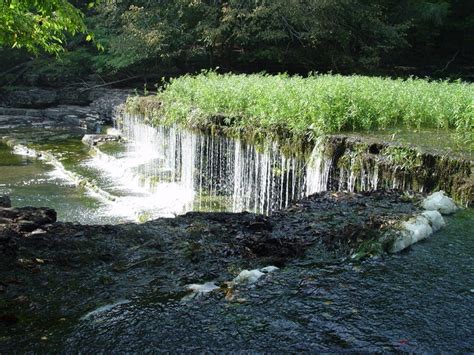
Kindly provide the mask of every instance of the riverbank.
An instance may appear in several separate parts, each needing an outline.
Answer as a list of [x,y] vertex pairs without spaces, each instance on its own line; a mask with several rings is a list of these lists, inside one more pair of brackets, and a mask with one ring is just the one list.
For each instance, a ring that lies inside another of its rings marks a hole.
[[94,89],[84,88],[66,88],[16,87],[0,88],[0,130],[14,131],[18,129],[33,128],[58,128],[81,129],[85,132],[95,132],[103,125],[110,124],[117,113],[117,108],[125,102],[131,91],[127,89],[116,89],[98,88]]

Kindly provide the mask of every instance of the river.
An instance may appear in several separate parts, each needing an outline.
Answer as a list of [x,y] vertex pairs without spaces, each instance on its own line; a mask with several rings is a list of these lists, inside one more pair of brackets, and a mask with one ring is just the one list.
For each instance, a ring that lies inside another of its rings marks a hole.
[[[281,269],[254,285],[242,287],[238,290],[241,302],[229,302],[217,291],[183,302],[181,293],[164,296],[152,288],[144,287],[136,296],[102,308],[88,316],[70,321],[63,327],[53,324],[40,330],[54,346],[50,348],[45,340],[39,349],[68,352],[80,350],[84,352],[142,352],[164,349],[171,351],[269,351],[273,352],[308,351],[361,351],[470,352],[474,350],[472,319],[474,312],[474,240],[472,236],[474,213],[472,209],[464,209],[447,219],[447,226],[425,241],[417,244],[402,253],[355,263],[348,260],[335,260],[310,252],[289,262]],[[308,169],[295,158],[284,158],[270,146],[270,151],[238,146],[228,141],[215,143],[218,162],[223,167],[218,178],[208,176],[217,172],[203,162],[203,156],[212,161],[211,151],[196,155],[184,152],[188,148],[173,146],[172,142],[160,148],[150,146],[149,141],[107,145],[91,156],[87,147],[76,137],[65,137],[55,141],[34,143],[35,148],[54,152],[65,168],[91,180],[102,190],[114,196],[114,201],[105,199],[95,192],[76,187],[60,169],[38,159],[13,153],[6,145],[0,145],[0,193],[10,193],[14,206],[47,206],[58,210],[58,220],[88,224],[113,224],[173,215],[191,210],[238,211],[247,209],[262,213],[290,205],[292,200],[321,188],[308,183]],[[35,340],[40,336],[34,332],[17,343],[16,351],[36,349]],[[179,168],[172,168],[159,151],[173,149],[171,156],[180,156]],[[181,139],[199,149],[206,141],[190,136]],[[157,132],[141,127],[140,134],[171,136],[169,131]],[[241,168],[240,157],[252,156],[253,167]],[[188,170],[196,165],[198,170],[200,188],[196,189],[195,171]],[[317,185],[321,183],[323,173],[319,168]],[[236,179],[248,179],[243,183],[235,184]],[[172,176],[178,170],[179,179]]]

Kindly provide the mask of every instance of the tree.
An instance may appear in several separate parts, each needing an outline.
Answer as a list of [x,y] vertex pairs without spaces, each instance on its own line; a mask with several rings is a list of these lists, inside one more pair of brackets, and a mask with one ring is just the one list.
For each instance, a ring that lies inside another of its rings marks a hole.
[[[4,47],[23,48],[30,52],[37,53],[42,50],[51,53],[56,54],[63,50],[67,34],[73,35],[77,33],[86,33],[86,27],[83,20],[84,16],[82,12],[66,0],[2,0],[0,4],[0,47]],[[87,39],[91,40],[92,36],[88,34]]]

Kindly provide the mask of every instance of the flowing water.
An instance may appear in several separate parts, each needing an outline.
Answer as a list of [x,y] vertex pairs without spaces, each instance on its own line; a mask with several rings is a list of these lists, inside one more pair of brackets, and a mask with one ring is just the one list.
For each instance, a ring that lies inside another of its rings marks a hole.
[[[331,187],[329,179],[331,171],[339,170],[338,189],[352,191],[371,191],[382,187],[408,189],[412,188],[409,178],[405,179],[403,172],[397,171],[384,175],[383,179],[378,165],[372,161],[363,162],[359,156],[348,150],[340,160],[346,162],[344,166],[335,167],[323,138],[315,142],[314,148],[308,152],[283,153],[276,142],[268,142],[256,145],[241,140],[171,127],[151,127],[140,117],[125,115],[118,120],[118,127],[127,143],[107,143],[91,149],[76,139],[67,139],[51,142],[37,141],[32,145],[38,150],[53,153],[56,177],[63,176],[63,183],[49,179],[50,186],[66,186],[73,183],[85,186],[88,198],[96,199],[91,212],[76,220],[91,223],[115,223],[121,221],[145,221],[152,218],[169,217],[189,211],[223,211],[236,212],[247,211],[266,214],[287,207],[291,202],[316,192],[325,191]],[[21,187],[22,182],[10,181],[9,174],[5,173],[0,179],[0,192],[10,192],[15,196],[28,195],[27,190]],[[51,168],[45,164],[22,162],[16,169],[25,169],[26,165],[44,169],[51,176]],[[31,189],[32,195],[24,201],[35,205],[47,203],[39,197],[34,201],[35,189]],[[59,218],[65,221],[75,220],[71,214],[63,213],[60,209]],[[83,181],[92,182],[88,185],[82,185]]]
[[[323,260],[309,253],[303,258],[295,260],[257,284],[240,290],[241,303],[229,303],[216,291],[183,304],[180,294],[165,297],[154,289],[143,288],[136,297],[106,305],[66,325],[44,325],[51,340],[57,339],[54,350],[94,352],[142,352],[160,349],[179,351],[324,351],[333,350],[365,351],[470,352],[474,350],[472,322],[474,311],[474,240],[472,236],[473,210],[468,208],[447,219],[447,228],[400,254],[356,264]],[[331,163],[318,144],[305,160],[299,156],[284,155],[274,142],[257,148],[242,141],[164,127],[152,128],[134,116],[125,116],[119,126],[128,142],[104,144],[92,152],[76,138],[34,144],[35,149],[48,151],[58,158],[59,166],[24,155],[14,153],[5,145],[0,145],[0,193],[11,193],[14,205],[48,206],[56,209],[60,220],[87,223],[113,223],[167,216],[192,210],[270,212],[284,207],[300,197],[326,189]],[[372,165],[356,175],[346,170],[341,186],[350,190],[355,188],[358,178],[363,189],[379,188],[380,183]],[[94,182],[95,191],[76,187],[68,171]],[[18,349],[34,349],[34,340],[26,337]]]
[[81,349],[86,352],[99,350],[141,352],[163,349],[174,351],[269,351],[273,352],[306,351],[448,352],[465,353],[474,351],[472,320],[474,309],[474,241],[472,237],[472,222],[474,215],[472,209],[462,211],[447,220],[447,227],[429,239],[400,254],[359,264],[343,263],[323,263],[310,255],[301,260],[296,260],[254,286],[241,288],[239,296],[247,300],[242,303],[229,303],[216,291],[184,304],[178,300],[163,300],[162,295],[152,291],[84,321],[78,322],[65,337],[64,350]]
[[[78,218],[58,208],[59,220],[89,223],[115,223],[121,221],[143,221],[152,218],[172,216],[190,211],[224,211],[237,212],[246,211],[269,214],[273,211],[286,207],[293,201],[315,192],[326,190],[330,164],[330,160],[323,157],[320,146],[316,145],[309,159],[293,154],[283,154],[276,143],[269,143],[259,146],[252,145],[240,140],[188,131],[170,127],[152,127],[143,123],[139,117],[126,116],[121,119],[120,129],[127,143],[108,143],[91,149],[76,138],[51,141],[36,141],[28,145],[38,152],[48,152],[54,157],[54,161],[39,161],[28,155],[26,150],[17,149],[12,154],[5,145],[2,149],[4,166],[0,172],[0,193],[10,193],[14,199],[14,205],[49,205],[53,208],[60,207],[37,192],[37,186],[25,187],[41,182],[45,189],[55,190],[58,186],[56,193],[72,203],[75,198],[70,191],[72,184],[81,185],[81,181],[93,182],[93,188],[80,189],[74,193],[85,196],[84,202],[87,213],[79,213]],[[15,178],[28,174],[28,169],[36,169],[28,186]],[[7,172],[12,167],[18,171],[12,176]]]

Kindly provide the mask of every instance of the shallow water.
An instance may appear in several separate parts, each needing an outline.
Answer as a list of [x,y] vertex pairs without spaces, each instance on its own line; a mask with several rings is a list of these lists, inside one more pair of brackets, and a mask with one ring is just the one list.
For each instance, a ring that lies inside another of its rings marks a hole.
[[[165,294],[158,274],[155,287],[145,280],[131,299],[116,299],[95,309],[85,309],[81,316],[66,321],[55,319],[45,320],[40,327],[15,343],[15,350],[42,350],[70,352],[80,350],[84,352],[142,352],[155,350],[182,351],[271,351],[278,352],[301,351],[363,351],[474,352],[472,317],[474,313],[474,240],[472,236],[474,211],[468,208],[447,219],[447,227],[402,253],[360,263],[327,260],[316,250],[310,250],[305,257],[291,261],[284,268],[264,277],[253,286],[238,286],[236,296],[241,302],[228,302],[219,290],[183,302],[185,284],[180,291]],[[132,219],[147,205],[153,204],[156,213],[162,213],[158,196],[120,182],[120,175],[104,174],[106,167],[97,163],[77,140],[67,140],[58,145],[38,145],[63,154],[61,158],[65,166],[78,173],[96,179],[100,187],[120,198],[116,204],[102,200],[73,185],[52,166],[35,159],[11,154],[6,146],[0,144],[0,193],[10,193],[15,206],[46,206],[56,209],[60,220],[87,223],[115,223]],[[119,159],[132,151],[112,146],[103,148],[104,153]],[[214,196],[209,198],[210,209],[226,209],[226,202]]]
[[99,223],[100,221],[94,211],[101,207],[101,203],[96,199],[85,194],[83,190],[77,188],[66,179],[55,169],[51,166],[34,158],[17,155],[14,155],[6,145],[0,144],[0,194],[10,194],[12,201],[12,205],[20,207],[23,206],[50,207],[56,210],[58,215],[58,219],[64,221],[75,221],[88,224]]
[[465,210],[448,220],[448,227],[428,240],[413,247],[409,251],[380,260],[369,261],[359,265],[346,263],[316,267],[307,266],[308,259],[297,261],[260,281],[256,287],[241,288],[239,296],[247,300],[241,304],[230,304],[219,294],[204,296],[187,304],[157,301],[152,294],[134,300],[88,322],[79,322],[69,335],[65,345],[66,349],[125,351],[143,351],[148,349],[189,350],[201,351],[209,349],[222,351],[239,350],[300,351],[304,350],[411,351],[424,352],[428,351],[467,352],[474,350],[471,316],[474,311],[474,240],[472,236],[473,210]]
[[237,287],[235,295],[239,302],[226,302],[223,292],[215,291],[182,301],[185,289],[174,294],[160,292],[160,274],[151,286],[146,282],[136,295],[127,300],[117,299],[94,310],[85,310],[81,317],[61,323],[56,320],[35,331],[34,335],[19,342],[17,349],[33,349],[41,336],[48,335],[37,349],[69,352],[73,351],[94,352],[198,351],[267,351],[278,352],[301,351],[368,351],[447,352],[464,353],[474,350],[471,318],[474,310],[473,255],[472,223],[474,214],[472,209],[462,211],[449,219],[447,228],[400,254],[361,263],[325,260],[316,252],[291,262],[283,268],[263,277],[254,285]]

